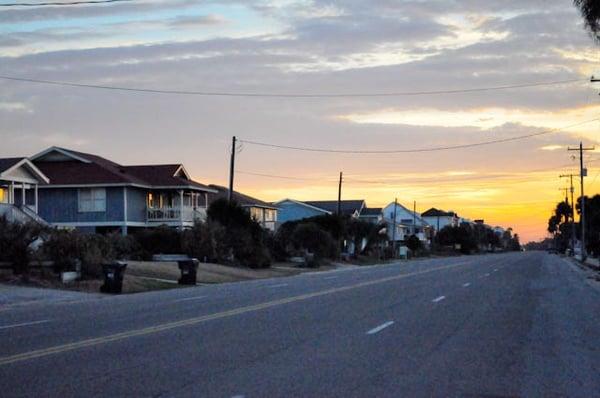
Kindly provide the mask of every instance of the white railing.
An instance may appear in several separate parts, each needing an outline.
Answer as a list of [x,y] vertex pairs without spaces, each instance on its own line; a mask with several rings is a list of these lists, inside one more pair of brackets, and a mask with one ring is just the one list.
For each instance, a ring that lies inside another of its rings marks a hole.
[[194,208],[190,206],[186,206],[182,207],[174,207],[152,208],[147,208],[147,218],[148,222],[177,222],[175,221],[192,222],[197,220],[204,221],[206,218],[206,209],[202,208]]

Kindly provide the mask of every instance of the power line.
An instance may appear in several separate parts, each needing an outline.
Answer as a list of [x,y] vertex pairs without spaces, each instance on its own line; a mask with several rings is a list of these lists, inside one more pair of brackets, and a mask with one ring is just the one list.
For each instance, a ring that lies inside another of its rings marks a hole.
[[552,129],[536,133],[506,138],[459,145],[423,148],[405,149],[381,150],[348,150],[310,147],[301,147],[273,144],[262,142],[240,139],[241,142],[252,145],[281,149],[312,152],[331,153],[356,154],[386,154],[409,153],[419,153],[469,148],[489,145],[514,141],[520,140],[553,133],[570,128],[576,127],[585,124],[600,120],[599,118],[592,119],[559,128]]
[[[344,181],[353,183],[362,184],[396,185],[410,183],[417,183],[421,182],[425,183],[436,182],[450,182],[465,181],[465,179],[450,176],[447,178],[440,178],[433,181],[431,179],[422,181],[417,181],[413,179],[399,179],[377,180],[372,180],[348,178],[344,178]],[[329,183],[337,182],[337,180],[333,178],[327,179],[326,177],[322,178],[300,177],[278,175],[241,170],[235,169],[236,174],[242,174],[260,177],[306,182],[307,181]],[[548,168],[527,170],[519,171],[522,173],[536,173],[540,172],[553,171],[571,166],[571,164],[563,164]],[[494,178],[495,176],[479,175],[481,176],[473,176],[468,180],[485,180],[491,177]],[[502,178],[514,178],[519,176],[504,176],[503,174]],[[529,176],[521,176],[530,182],[531,177]],[[596,159],[586,162],[591,163],[600,160],[600,159]]]
[[303,181],[336,182],[338,180],[330,179],[331,180],[317,178],[299,177],[276,175],[261,173],[246,171],[236,170],[236,173],[249,175],[269,178],[284,179],[288,180]]
[[60,2],[51,2],[29,3],[10,3],[0,4],[0,7],[30,7],[53,6],[73,6],[77,5],[98,4],[110,3],[125,2],[134,1],[132,0],[80,0],[82,1]]
[[204,96],[237,97],[289,98],[336,98],[381,97],[416,96],[454,94],[505,90],[513,89],[560,85],[586,81],[588,79],[573,79],[545,82],[528,83],[512,85],[504,85],[465,89],[422,91],[388,92],[356,93],[317,93],[313,94],[291,93],[263,93],[259,92],[255,93],[215,91],[197,91],[141,88],[90,84],[27,78],[8,76],[0,76],[0,79],[13,81],[63,86],[109,90],[135,92],[157,94],[185,95]]

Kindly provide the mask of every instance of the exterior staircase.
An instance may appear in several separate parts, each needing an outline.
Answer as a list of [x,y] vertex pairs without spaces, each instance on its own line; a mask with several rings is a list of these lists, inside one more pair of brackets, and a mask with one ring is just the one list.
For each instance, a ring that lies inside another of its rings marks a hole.
[[44,226],[50,225],[34,211],[26,206],[19,206],[11,204],[0,203],[0,217],[5,217],[10,222],[23,223],[34,222]]

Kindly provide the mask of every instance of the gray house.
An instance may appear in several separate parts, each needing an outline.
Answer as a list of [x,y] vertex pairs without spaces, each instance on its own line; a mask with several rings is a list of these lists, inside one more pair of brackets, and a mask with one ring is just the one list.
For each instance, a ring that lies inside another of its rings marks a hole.
[[90,232],[119,231],[126,235],[131,228],[144,228],[162,225],[182,228],[192,226],[195,220],[202,220],[206,217],[207,195],[216,191],[191,179],[182,164],[124,166],[99,156],[57,147],[52,147],[28,159],[50,180],[47,184],[39,186],[38,214],[53,226],[75,228]]

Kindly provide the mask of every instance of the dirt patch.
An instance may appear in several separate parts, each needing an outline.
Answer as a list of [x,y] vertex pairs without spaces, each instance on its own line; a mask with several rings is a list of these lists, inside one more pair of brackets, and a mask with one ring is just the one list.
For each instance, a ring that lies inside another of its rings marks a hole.
[[[297,274],[303,271],[293,267],[279,267],[275,266],[267,269],[254,269],[239,267],[234,267],[211,263],[200,263],[198,269],[197,278],[197,282],[207,284],[233,282],[239,281],[289,276]],[[150,262],[132,261],[128,263],[126,274],[134,275],[140,277],[161,279],[173,281],[177,281],[180,276],[180,271],[176,262]]]
[[[68,283],[63,283],[57,275],[48,270],[31,270],[28,281],[24,281],[20,276],[13,275],[12,271],[4,270],[0,270],[0,283],[9,285],[53,289],[90,293],[100,293],[100,287],[103,283],[103,279],[91,279],[75,281]],[[175,288],[180,286],[177,284],[143,278],[133,275],[128,275],[126,272],[123,282],[123,293],[135,293],[156,290]]]

